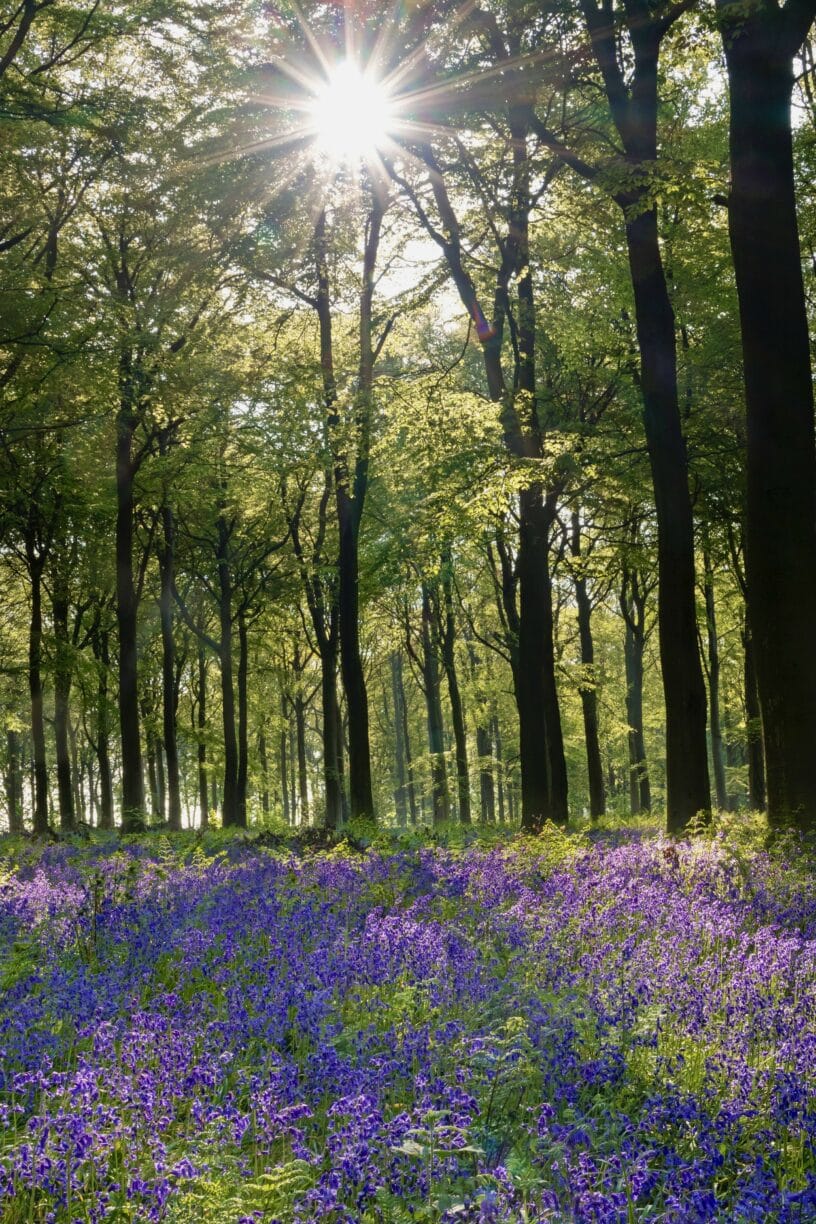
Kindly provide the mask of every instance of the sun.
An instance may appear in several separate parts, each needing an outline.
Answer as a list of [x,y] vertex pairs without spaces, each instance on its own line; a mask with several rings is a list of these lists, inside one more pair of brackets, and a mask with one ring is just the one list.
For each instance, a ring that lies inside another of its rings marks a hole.
[[357,162],[372,157],[387,140],[390,126],[394,117],[393,106],[387,90],[383,85],[348,59],[333,68],[328,78],[316,92],[311,109],[311,117],[317,144],[326,155],[336,161]]

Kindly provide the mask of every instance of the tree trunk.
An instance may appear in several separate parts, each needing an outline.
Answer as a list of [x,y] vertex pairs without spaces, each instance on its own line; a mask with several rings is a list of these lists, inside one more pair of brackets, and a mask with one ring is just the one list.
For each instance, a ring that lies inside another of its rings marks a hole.
[[342,826],[344,814],[343,801],[342,762],[337,756],[341,749],[336,674],[336,647],[331,643],[321,655],[321,700],[323,769],[325,800],[325,823],[327,828],[334,830]]
[[299,809],[296,785],[296,767],[297,755],[296,736],[294,720],[290,718],[288,728],[289,779],[289,799],[292,822],[296,826],[302,823],[302,816]]
[[468,637],[468,652],[470,664],[470,675],[475,688],[477,717],[476,738],[480,787],[480,821],[485,824],[493,824],[495,820],[495,786],[493,774],[494,764],[492,739],[488,723],[485,721],[487,704],[484,692],[479,682],[479,660],[471,640]]
[[54,722],[58,804],[61,831],[68,832],[75,826],[75,811],[69,737],[69,701],[71,685],[71,664],[68,634],[69,599],[63,574],[55,573],[52,600],[55,646],[54,691]]
[[359,322],[360,354],[357,391],[354,412],[356,458],[349,460],[348,439],[341,436],[333,358],[331,303],[326,244],[326,212],[321,212],[315,231],[318,290],[316,302],[319,321],[321,361],[328,435],[335,465],[334,484],[339,536],[338,579],[338,620],[341,672],[349,731],[349,796],[351,819],[374,820],[370,754],[368,700],[360,648],[359,559],[359,535],[368,484],[374,358],[372,340],[372,309],[375,267],[383,215],[383,203],[374,191],[366,234]]
[[83,789],[84,765],[84,758],[80,760],[77,738],[77,727],[68,719],[68,736],[70,755],[70,764],[72,788],[73,808],[76,821],[85,822],[86,816]]
[[745,377],[747,460],[746,542],[747,605],[762,720],[769,820],[773,826],[796,821],[802,828],[816,825],[816,636],[813,631],[813,610],[816,605],[816,456],[811,358],[796,211],[790,110],[794,57],[814,16],[812,5],[802,5],[798,19],[791,11],[792,4],[765,6],[749,12],[727,0],[719,0],[730,93],[731,189],[729,199],[729,225],[739,304]]
[[128,356],[124,355],[121,363],[120,378],[124,385],[117,421],[116,466],[116,603],[119,646],[119,708],[122,760],[122,830],[127,833],[138,832],[144,827],[144,796],[139,721],[137,617],[137,595],[134,581],[133,558],[134,469],[132,451],[136,419],[132,404],[132,394],[128,388],[133,376]]
[[[154,821],[161,821],[163,817],[157,770],[157,741],[152,731],[146,730],[146,750],[145,754],[148,784],[151,806],[151,814]],[[143,704],[142,713],[144,724],[149,724],[148,713]]]
[[435,827],[443,825],[450,820],[450,805],[444,751],[444,737],[438,663],[434,642],[432,601],[427,587],[423,583],[422,594],[422,664],[423,686],[426,704],[428,736],[431,770],[433,823]]
[[586,751],[590,801],[590,815],[594,821],[605,814],[605,795],[603,769],[599,739],[599,728],[597,694],[594,657],[594,645],[591,626],[591,604],[585,572],[582,565],[580,518],[578,512],[573,512],[571,519],[571,531],[570,546],[575,565],[574,580],[583,678],[580,688]]
[[394,715],[395,761],[394,782],[395,780],[394,797],[397,822],[400,827],[405,827],[407,823],[407,796],[406,747],[405,722],[403,709],[404,697],[401,672],[401,654],[397,651],[393,651],[390,656],[391,684]]
[[6,734],[7,748],[6,792],[9,824],[9,832],[13,835],[23,833],[21,755],[19,734],[16,730],[8,729]]
[[310,820],[309,811],[308,782],[305,730],[305,701],[299,692],[294,700],[295,720],[295,731],[298,771],[298,793],[300,817],[302,825],[308,825]]
[[96,783],[93,752],[88,752],[84,764],[84,770],[87,781],[87,794],[88,798],[87,809],[87,821],[92,828],[98,826],[97,815],[97,804]]
[[706,615],[710,720],[710,732],[716,801],[719,810],[727,810],[728,805],[720,709],[720,662],[714,593],[712,560],[707,548],[703,550],[704,573],[704,599]]
[[337,734],[337,761],[341,802],[343,818],[342,823],[347,824],[350,817],[350,808],[345,779],[345,760],[346,756],[345,747],[344,724],[339,698],[338,697],[336,718]]
[[495,714],[491,722],[492,737],[495,750],[496,788],[498,807],[498,817],[500,825],[504,825],[506,820],[505,809],[504,759],[501,732],[498,718]]
[[[307,560],[300,540],[300,510],[289,519],[289,528],[296,555],[300,563],[303,583],[321,664],[321,695],[323,774],[325,802],[325,827],[333,830],[343,826],[345,815],[342,757],[337,696],[337,666],[339,615],[335,582],[326,582],[316,572],[325,563],[323,551],[327,524],[327,515],[334,486],[333,474],[330,468],[324,471],[324,490],[319,504],[317,537],[318,543],[311,558]],[[321,341],[329,347],[324,357],[328,367],[325,390],[328,405],[332,402],[333,389],[330,316],[328,320],[328,336],[323,335],[325,325],[321,314]]]
[[265,733],[261,730],[258,736],[258,753],[261,772],[261,810],[264,818],[268,818],[270,810],[269,789],[269,776],[267,747]]
[[659,244],[656,210],[635,201],[632,206],[643,209],[626,223],[627,248],[635,302],[645,429],[651,466],[657,515],[659,592],[658,613],[661,664],[666,710],[667,827],[670,833],[681,833],[698,813],[708,813],[711,805],[708,774],[706,728],[706,696],[697,640],[693,522],[685,441],[682,434],[678,397],[674,315],[667,289]]
[[207,727],[207,662],[204,643],[199,637],[197,648],[197,762],[200,820],[201,828],[206,829],[209,824],[209,810],[206,737]]
[[242,824],[238,790],[238,744],[236,734],[235,701],[233,673],[232,622],[232,576],[229,553],[229,528],[222,513],[218,520],[218,549],[217,553],[219,592],[219,655],[221,683],[224,754],[224,771],[222,821],[224,827],[245,827],[245,816]]
[[[635,309],[643,414],[656,506],[658,545],[658,624],[666,716],[667,825],[669,833],[680,833],[700,813],[710,812],[706,725],[706,693],[697,641],[693,518],[678,393],[675,321],[661,257],[657,209],[649,195],[658,159],[659,59],[661,42],[681,14],[683,5],[657,12],[647,8],[621,11],[621,23],[628,32],[630,48],[625,66],[620,53],[618,21],[612,22],[604,9],[588,2],[581,6],[616,132],[625,152],[627,173],[612,197],[622,208]],[[574,157],[570,163],[586,177],[594,178],[599,172]]]
[[387,688],[382,693],[383,705],[383,728],[387,743],[389,734],[393,727],[394,750],[391,758],[392,762],[392,775],[395,822],[398,828],[405,828],[407,824],[407,817],[404,788],[404,757],[400,750],[398,726],[399,711],[395,708],[392,716],[389,694]]
[[108,689],[110,670],[109,634],[107,629],[101,629],[95,641],[97,656],[98,677],[97,688],[97,721],[96,750],[99,769],[100,791],[100,828],[107,830],[114,829],[113,787],[109,745],[109,710]]
[[281,694],[281,710],[283,721],[279,744],[280,777],[281,787],[283,819],[287,825],[294,824],[294,814],[290,808],[288,779],[287,742],[287,724],[286,701],[285,695]]
[[493,774],[492,745],[490,734],[486,727],[479,723],[476,729],[477,754],[479,758],[480,802],[481,822],[492,825],[495,821],[495,788]]
[[636,572],[625,570],[623,589],[621,593],[621,607],[625,623],[625,639],[624,646],[626,685],[626,710],[628,736],[630,809],[633,815],[651,810],[650,783],[646,755],[643,722],[643,682],[645,639],[645,596],[640,588]]
[[357,514],[346,490],[338,490],[337,496],[340,533],[339,566],[339,627],[341,668],[348,723],[349,747],[349,794],[352,819],[371,819],[373,815],[373,798],[370,761],[368,700],[360,647],[359,631],[360,611],[359,606],[358,531]]
[[[513,137],[514,187],[507,214],[508,232],[503,242],[494,301],[494,326],[487,326],[480,308],[474,286],[464,266],[460,230],[440,168],[429,148],[424,156],[431,173],[431,184],[445,234],[442,249],[463,305],[476,320],[490,399],[501,405],[505,446],[516,459],[529,460],[543,457],[543,440],[537,405],[536,348],[536,315],[529,245],[529,216],[532,209],[526,111],[510,109],[510,127]],[[535,482],[519,491],[518,614],[518,660],[515,689],[519,716],[523,828],[535,832],[547,819],[563,825],[568,819],[567,773],[556,683],[551,584],[549,569],[549,533],[555,509],[553,498],[545,498],[541,485]],[[502,334],[508,306],[507,287],[512,272],[516,272],[517,306],[514,371],[510,387],[502,369]]]
[[753,811],[765,811],[766,801],[765,769],[760,709],[750,632],[746,626],[743,632],[745,706],[749,791],[749,804]]
[[32,743],[28,761],[29,766],[27,778],[29,791],[30,804],[29,804],[32,816],[32,823],[34,818],[36,789],[34,751]]
[[161,737],[157,734],[153,740],[156,768],[156,785],[158,801],[158,815],[163,824],[166,820],[166,782],[163,745]]
[[247,827],[248,748],[248,667],[249,655],[247,626],[244,611],[238,610],[238,627],[239,653],[237,675],[238,705],[238,758],[237,781],[237,802],[240,827]]
[[519,613],[518,682],[517,697],[520,741],[522,829],[537,832],[547,820],[563,825],[568,821],[567,778],[555,669],[554,631],[549,551],[549,533],[554,514],[554,505],[549,498],[545,502],[539,485],[521,489],[519,496],[520,537],[518,559],[520,606]]
[[173,619],[173,589],[175,577],[175,524],[173,509],[166,503],[162,509],[163,544],[159,552],[160,586],[159,604],[162,646],[162,683],[163,737],[167,766],[167,813],[169,828],[174,831],[181,830],[181,790],[177,738],[176,659]]
[[31,581],[31,609],[29,633],[28,674],[31,712],[32,755],[33,767],[33,826],[35,834],[41,836],[47,834],[49,828],[48,809],[48,775],[47,771],[41,666],[42,658],[42,566],[39,560],[29,555],[29,570]]
[[419,819],[410,735],[408,711],[404,683],[403,661],[401,652],[396,652],[392,657],[392,678],[399,703],[400,720],[402,729],[401,738],[405,759],[406,792],[408,804],[408,811],[411,824],[415,826]]
[[450,570],[451,558],[448,553],[443,557],[442,588],[444,603],[444,623],[440,633],[442,661],[447,682],[451,711],[455,748],[459,818],[460,822],[468,825],[472,823],[467,742],[463,707],[458,679],[455,654],[456,628],[453,609],[452,582]]

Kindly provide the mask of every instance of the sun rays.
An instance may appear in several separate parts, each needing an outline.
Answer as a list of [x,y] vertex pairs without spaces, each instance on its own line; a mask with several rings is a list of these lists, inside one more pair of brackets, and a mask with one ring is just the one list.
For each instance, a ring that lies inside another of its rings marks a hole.
[[[286,4],[287,18],[279,12],[272,53],[265,69],[266,82],[255,99],[268,110],[270,133],[234,147],[231,156],[265,153],[294,154],[300,167],[312,164],[314,183],[324,187],[340,173],[349,190],[359,170],[373,181],[388,178],[387,163],[417,161],[415,147],[451,131],[450,114],[468,78],[436,79],[430,65],[425,31],[420,17],[429,10],[419,5],[409,17],[399,0],[386,12],[376,12],[366,20],[349,0],[327,29],[313,27],[295,2]],[[474,9],[469,0],[446,21],[450,35]]]
[[332,69],[327,80],[315,95],[311,110],[315,140],[318,148],[332,161],[370,161],[384,145],[389,136],[389,129],[393,116],[391,101],[386,87],[352,60],[345,60]]

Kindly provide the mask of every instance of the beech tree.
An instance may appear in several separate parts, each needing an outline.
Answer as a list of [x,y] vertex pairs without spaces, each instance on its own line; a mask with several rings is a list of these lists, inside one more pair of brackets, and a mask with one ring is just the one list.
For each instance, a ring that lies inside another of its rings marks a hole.
[[816,821],[816,652],[809,611],[816,597],[816,457],[812,365],[797,222],[791,122],[794,60],[816,16],[813,0],[764,3],[750,10],[734,0],[718,0],[717,9],[728,74],[730,110],[729,136],[731,181],[728,197],[729,227],[739,302],[746,398],[746,596],[765,754],[769,819],[777,826],[793,820],[807,826]]

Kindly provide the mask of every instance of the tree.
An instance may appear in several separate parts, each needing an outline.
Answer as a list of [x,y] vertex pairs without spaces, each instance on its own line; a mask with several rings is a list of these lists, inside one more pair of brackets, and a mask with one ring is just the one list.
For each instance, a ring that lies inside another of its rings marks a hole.
[[580,9],[620,148],[610,166],[593,165],[570,149],[536,117],[534,129],[542,140],[583,178],[605,184],[622,211],[634,300],[645,429],[651,465],[658,526],[659,588],[658,614],[666,711],[667,817],[670,832],[680,832],[697,815],[710,809],[706,737],[706,697],[697,643],[693,520],[688,481],[688,467],[678,399],[675,321],[660,248],[656,197],[658,178],[659,59],[662,42],[689,5],[689,0],[653,7],[639,1],[625,6],[581,0]]
[[773,826],[793,821],[807,827],[816,824],[816,656],[811,614],[816,599],[816,451],[811,358],[797,223],[790,107],[794,76],[793,62],[816,16],[814,0],[790,0],[782,6],[774,0],[749,8],[735,0],[717,0],[717,15],[723,39],[729,84],[731,185],[728,197],[729,228],[739,302],[745,381],[747,461],[745,558],[752,659],[756,672],[767,777],[768,815]]
[[[482,348],[489,397],[500,406],[505,443],[510,454],[526,473],[544,456],[544,431],[539,413],[536,368],[536,315],[529,240],[530,216],[538,189],[532,185],[533,161],[529,146],[531,131],[526,111],[509,105],[506,115],[509,161],[507,203],[500,216],[506,231],[493,230],[495,283],[490,323],[485,317],[473,277],[467,269],[462,227],[453,206],[443,163],[430,144],[418,145],[417,152],[428,171],[428,179],[439,222],[435,225],[418,191],[392,168],[392,175],[410,198],[421,224],[442,252],[463,306],[473,319]],[[537,830],[547,818],[562,824],[568,819],[567,780],[554,661],[551,592],[548,551],[549,532],[556,515],[557,493],[545,490],[541,480],[522,481],[518,493],[519,550],[517,559],[519,603],[516,690],[520,727],[523,825]],[[494,59],[511,61],[516,30],[511,30],[507,45],[498,29],[483,14]],[[511,371],[503,370],[502,351],[505,328],[512,333]],[[461,163],[478,176],[478,171],[460,144]],[[516,308],[511,305],[510,282],[516,278]],[[543,735],[546,751],[540,750]]]

